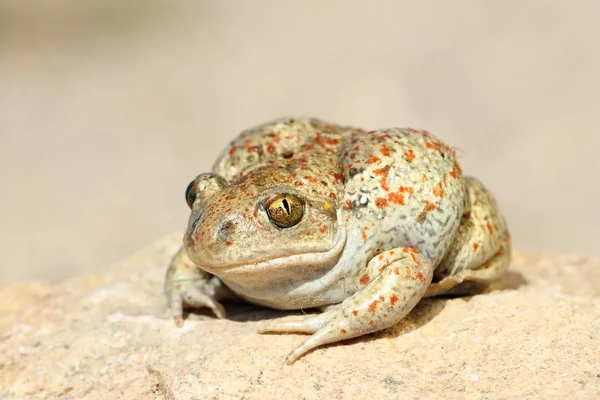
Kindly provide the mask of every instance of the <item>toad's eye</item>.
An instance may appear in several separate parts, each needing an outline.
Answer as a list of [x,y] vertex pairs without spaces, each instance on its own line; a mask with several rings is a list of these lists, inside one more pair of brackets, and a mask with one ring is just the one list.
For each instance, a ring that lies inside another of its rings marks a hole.
[[191,209],[195,201],[197,193],[196,192],[195,188],[196,180],[192,180],[186,189],[185,194],[186,202]]
[[202,173],[195,178],[187,187],[185,193],[186,202],[191,209],[194,205],[197,199],[205,200],[211,197],[227,186],[227,181],[219,175],[211,173]]
[[280,228],[289,228],[299,223],[303,217],[304,211],[304,205],[302,200],[296,196],[289,194],[283,194],[270,201],[266,207],[267,214],[271,222]]

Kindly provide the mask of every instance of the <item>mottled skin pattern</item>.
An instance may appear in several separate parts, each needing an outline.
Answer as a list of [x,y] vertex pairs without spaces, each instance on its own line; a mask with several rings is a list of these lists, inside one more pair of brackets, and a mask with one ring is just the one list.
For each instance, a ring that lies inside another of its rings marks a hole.
[[[258,332],[301,332],[313,335],[287,356],[286,362],[291,363],[313,348],[387,328],[397,323],[425,296],[467,293],[500,277],[510,264],[510,240],[505,222],[492,196],[478,180],[462,176],[454,150],[426,131],[397,128],[367,132],[360,129],[335,125],[306,117],[273,121],[245,131],[226,148],[215,164],[212,173],[202,174],[189,185],[188,202],[192,209],[183,247],[175,257],[167,273],[166,291],[176,322],[182,324],[182,307],[210,307],[220,319],[226,316],[219,300],[236,297],[264,306],[281,309],[299,309],[322,307],[325,311],[318,315],[264,322]],[[265,210],[272,200],[290,194],[304,203],[302,219],[293,227],[281,228],[274,224]]]

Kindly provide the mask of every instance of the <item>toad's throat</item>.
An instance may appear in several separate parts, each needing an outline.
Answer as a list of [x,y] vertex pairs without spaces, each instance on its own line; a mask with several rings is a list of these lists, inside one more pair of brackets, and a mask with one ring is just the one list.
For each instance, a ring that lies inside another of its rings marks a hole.
[[233,275],[263,272],[264,271],[273,271],[296,267],[319,267],[334,266],[339,259],[345,247],[347,234],[344,227],[339,227],[334,240],[334,246],[329,250],[325,252],[316,252],[295,254],[264,261],[239,265],[223,266],[216,268],[200,265],[200,267],[221,277]]

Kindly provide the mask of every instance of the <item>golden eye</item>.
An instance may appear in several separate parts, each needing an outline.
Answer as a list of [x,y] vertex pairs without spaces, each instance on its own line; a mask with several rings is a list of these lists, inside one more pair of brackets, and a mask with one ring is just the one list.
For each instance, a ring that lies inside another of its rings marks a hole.
[[278,196],[267,205],[266,208],[267,214],[271,222],[280,228],[289,228],[299,223],[302,218],[304,210],[304,206],[301,199],[291,194],[283,194]]

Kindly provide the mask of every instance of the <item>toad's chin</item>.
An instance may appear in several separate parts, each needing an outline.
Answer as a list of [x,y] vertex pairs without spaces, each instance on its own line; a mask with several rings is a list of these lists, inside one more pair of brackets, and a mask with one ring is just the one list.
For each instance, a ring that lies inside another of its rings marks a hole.
[[336,265],[345,247],[347,234],[345,227],[339,227],[334,238],[332,248],[325,252],[313,252],[296,254],[252,263],[247,263],[239,265],[223,266],[214,269],[207,266],[198,265],[203,269],[214,274],[223,279],[228,280],[237,281],[239,277],[247,277],[253,275],[263,275],[269,273],[273,277],[278,275],[282,276],[287,275],[286,272],[293,271],[296,275],[310,274],[310,271],[328,269]]

